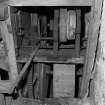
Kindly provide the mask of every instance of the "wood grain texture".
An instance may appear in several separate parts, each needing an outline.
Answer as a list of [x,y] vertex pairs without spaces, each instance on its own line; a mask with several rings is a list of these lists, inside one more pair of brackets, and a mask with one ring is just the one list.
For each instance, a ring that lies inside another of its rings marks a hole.
[[14,6],[12,5],[17,6],[90,6],[91,4],[91,0],[10,0],[9,3],[9,5]]
[[15,52],[14,43],[12,30],[11,23],[10,12],[10,8],[8,8],[8,12],[9,16],[7,20],[3,21],[0,22],[1,33],[4,41],[6,43],[6,47],[8,52],[7,53],[8,57],[9,71],[9,78],[12,80],[16,80],[16,79],[18,75],[17,67],[16,60]]
[[99,32],[99,40],[98,40],[99,42],[98,47],[97,56],[95,64],[96,65],[94,71],[95,69],[94,82],[94,91],[95,105],[104,105],[105,103],[104,99],[105,101],[105,1],[103,1],[102,15],[101,20],[101,22],[100,20],[101,24]]
[[61,64],[54,64],[53,79],[53,93],[54,97],[74,97],[75,85],[75,65],[71,65]]
[[102,9],[102,4],[103,0],[94,0],[93,3],[92,9],[91,11],[91,15],[89,28],[88,43],[87,47],[86,58],[84,70],[83,77],[82,81],[81,90],[80,96],[83,97],[87,94],[89,86],[89,82],[94,68],[94,65],[96,53],[98,41],[99,30],[100,26],[101,13]]

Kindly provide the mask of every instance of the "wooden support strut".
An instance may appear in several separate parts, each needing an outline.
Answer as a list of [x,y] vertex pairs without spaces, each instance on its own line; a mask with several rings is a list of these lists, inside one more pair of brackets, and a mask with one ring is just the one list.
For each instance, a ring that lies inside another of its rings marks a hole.
[[95,58],[96,54],[98,37],[99,33],[100,23],[101,16],[102,6],[103,0],[92,0],[94,1],[93,4],[91,11],[90,21],[89,28],[88,42],[87,49],[86,53],[85,64],[83,72],[83,75],[81,88],[80,97],[84,97],[88,92],[89,84],[89,82],[93,74],[92,71],[93,73],[94,67]]
[[57,55],[58,51],[58,29],[59,25],[58,21],[59,17],[59,10],[55,10],[54,13],[54,40],[55,38],[54,42],[54,46],[53,44],[54,48],[53,47],[54,51],[55,57]]
[[80,39],[81,25],[81,10],[76,10],[77,18],[77,23],[76,30],[76,34],[75,38],[76,36],[75,41],[75,49],[76,57],[79,57],[80,55]]

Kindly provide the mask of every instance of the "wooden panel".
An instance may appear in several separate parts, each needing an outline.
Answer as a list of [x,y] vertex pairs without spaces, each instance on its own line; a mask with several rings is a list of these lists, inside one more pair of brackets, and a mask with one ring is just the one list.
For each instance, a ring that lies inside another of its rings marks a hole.
[[75,86],[75,65],[71,65],[59,64],[54,64],[54,72],[53,76],[54,74],[53,81],[53,93],[54,97],[73,97],[74,96]]
[[62,42],[66,42],[67,40],[67,35],[66,37],[67,33],[67,9],[60,9],[60,23],[59,27],[60,25],[59,29],[60,33],[59,31],[60,34],[59,39],[60,37],[59,41]]
[[9,5],[14,6],[12,5],[17,6],[76,6],[74,5],[79,6],[87,6],[91,5],[91,0],[10,0]]
[[59,10],[55,10],[54,13],[54,31],[53,36],[54,34],[54,40],[55,38],[53,47],[54,55],[56,56],[58,52],[58,32],[59,22],[58,24],[59,20]]
[[49,71],[50,69],[48,65],[43,63],[39,63],[38,66],[39,64],[39,98],[46,98],[47,97],[48,85],[48,75],[46,75],[46,71]]

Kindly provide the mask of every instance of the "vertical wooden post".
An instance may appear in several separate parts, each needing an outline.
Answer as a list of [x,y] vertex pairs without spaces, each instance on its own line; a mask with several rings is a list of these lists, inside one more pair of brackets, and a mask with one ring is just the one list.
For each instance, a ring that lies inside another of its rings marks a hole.
[[27,79],[27,83],[28,87],[27,85],[28,90],[28,94],[29,98],[34,98],[33,89],[33,82],[32,84],[33,78],[33,64],[30,64],[32,65],[28,68],[30,69]]
[[76,34],[75,38],[76,36],[75,41],[75,49],[76,57],[79,57],[80,55],[80,40],[81,26],[81,10],[76,10],[77,20],[76,33]]
[[102,18],[101,16],[100,20],[101,19],[100,23],[101,22],[99,33],[98,47],[97,51],[97,55],[95,65],[94,71],[95,69],[94,82],[94,97],[95,105],[104,105],[105,103],[105,0],[104,1],[102,0],[99,1],[103,2],[103,7],[101,7]]
[[91,11],[91,15],[89,27],[89,32],[88,39],[87,48],[85,62],[83,73],[82,83],[81,88],[80,96],[83,97],[87,94],[89,87],[89,83],[94,67],[94,65],[96,53],[98,40],[97,40],[98,38],[100,25],[100,21],[102,8],[102,4],[103,0],[93,0],[93,3]]
[[53,47],[54,51],[55,57],[57,55],[58,51],[58,32],[59,22],[58,24],[59,20],[59,10],[54,10],[54,34],[53,32],[54,38],[54,44],[53,46],[54,48]]
[[16,80],[18,75],[17,65],[16,62],[15,49],[14,44],[13,33],[11,24],[10,11],[10,7],[8,7],[8,14],[9,18],[8,16],[7,20],[3,21],[0,22],[1,33],[3,37],[4,42],[6,43],[7,52],[8,60],[9,68],[10,72],[9,70],[9,76],[10,80]]
[[48,78],[47,80],[46,70],[50,68],[45,64],[41,63],[38,65],[40,65],[39,70],[39,98],[47,98],[47,92],[48,86],[47,82]]

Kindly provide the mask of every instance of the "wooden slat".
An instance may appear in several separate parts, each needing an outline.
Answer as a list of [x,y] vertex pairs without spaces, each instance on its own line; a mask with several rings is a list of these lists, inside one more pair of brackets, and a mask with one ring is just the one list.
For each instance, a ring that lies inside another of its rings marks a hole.
[[48,1],[44,0],[10,0],[9,3],[9,5],[14,6],[90,6],[91,4],[91,0],[46,0]]
[[38,64],[39,68],[39,97],[40,99],[45,98],[47,97],[48,87],[48,79],[46,73],[47,70],[48,72],[49,68],[46,64],[42,63],[40,63]]
[[81,26],[81,10],[76,10],[77,16],[77,23],[76,30],[75,43],[75,49],[76,57],[79,57],[80,55],[80,40]]
[[54,55],[56,56],[58,52],[58,32],[59,22],[58,24],[59,20],[59,10],[55,10],[54,13],[54,34],[53,32],[54,39],[54,43],[53,47]]
[[[60,60],[48,59],[45,57],[35,57],[33,60],[33,62],[37,62],[48,63],[65,63],[66,65],[66,63],[79,64],[83,64],[84,62],[84,57],[76,58],[69,58],[65,60],[61,59]],[[28,59],[29,58],[25,58],[21,59],[18,59],[17,62],[19,63],[23,63],[27,61]]]
[[59,22],[60,20],[59,29],[59,41],[62,42],[66,42],[67,40],[67,9],[65,9],[61,8],[60,11],[60,17]]

